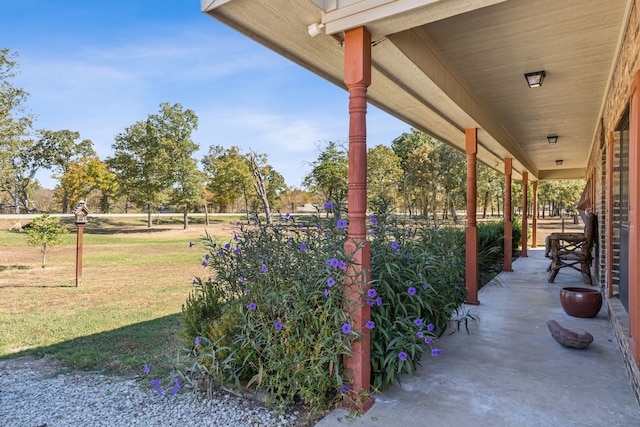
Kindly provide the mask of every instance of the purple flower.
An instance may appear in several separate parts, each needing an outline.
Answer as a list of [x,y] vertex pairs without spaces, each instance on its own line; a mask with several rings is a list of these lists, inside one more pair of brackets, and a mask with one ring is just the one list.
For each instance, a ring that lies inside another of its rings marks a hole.
[[427,325],[427,330],[430,331],[430,332],[434,330],[434,325],[430,323],[430,324]]
[[257,306],[254,302],[250,302],[248,306],[249,310],[254,311],[257,307]]
[[235,250],[234,248],[234,252],[237,256],[240,252],[240,246],[241,245],[237,244]]
[[304,228],[305,227],[305,223],[303,222],[301,222],[299,226],[300,228]]
[[305,252],[307,248],[307,247],[306,243],[301,243],[300,246],[300,250],[303,252]]
[[210,257],[210,256],[209,254],[205,254],[204,257],[206,261],[208,261]]
[[197,280],[195,279],[192,280],[192,285],[196,285],[197,284]]
[[416,334],[418,338],[422,338],[424,337],[424,333],[422,331],[418,331],[420,332],[416,332],[418,333]]
[[193,242],[189,242],[189,246],[190,248],[194,246],[194,243]]
[[365,326],[366,328],[371,330],[371,329],[375,328],[375,323],[372,321],[370,320],[366,322]]
[[377,306],[381,306],[382,304],[382,299],[381,297],[377,297],[376,300],[376,304]]
[[346,334],[347,334],[351,333],[351,325],[348,323],[346,323],[342,325],[342,332]]
[[161,387],[160,386],[160,381],[156,379],[154,379],[150,381],[151,386],[155,388]]
[[246,282],[246,278],[244,276],[240,276],[239,279],[239,280],[241,283],[245,283]]
[[442,350],[436,348],[431,350],[431,354],[434,358],[435,357],[439,356],[442,352]]
[[350,388],[349,384],[344,384],[346,385],[343,385],[340,389],[342,393],[344,393],[348,392]]
[[334,286],[336,282],[334,278],[330,277],[327,280],[327,286],[330,287]]
[[391,248],[395,250],[397,250],[399,246],[399,245],[397,241],[395,241],[391,243]]
[[237,234],[235,234],[235,232],[233,237],[234,241],[238,241],[239,238]]
[[230,243],[226,243],[224,246],[224,248],[228,250],[228,248],[229,250],[231,246]]
[[150,370],[150,366],[145,364],[143,368],[143,370],[145,374],[149,374]]
[[343,271],[345,270],[346,266],[345,262],[341,260],[338,263],[338,269],[342,270]]
[[423,322],[422,319],[416,319],[414,322],[415,325],[419,327],[422,326]]
[[206,268],[207,267],[207,263],[208,262],[204,261],[200,264],[202,264],[202,266]]
[[281,322],[277,321],[276,321],[274,325],[274,327],[276,331],[280,331],[282,329],[283,325]]
[[180,388],[180,384],[178,378],[175,378],[174,381],[174,385],[172,389],[172,395],[176,395]]
[[334,208],[334,206],[332,202],[329,201],[325,203],[324,208],[328,210],[330,210]]
[[376,297],[377,293],[375,289],[373,288],[371,288],[367,291],[367,295],[371,298],[372,298]]
[[328,297],[330,293],[331,292],[327,289],[326,288],[323,292],[326,298],[327,297]]
[[201,339],[198,335],[195,339],[194,344],[195,347],[198,347],[199,346],[201,342]]
[[406,352],[401,352],[398,354],[398,358],[402,361],[406,361],[407,357],[407,356]]
[[268,268],[264,263],[261,267],[261,269],[262,273],[266,273],[268,270]]
[[423,284],[422,287],[424,290],[428,289],[429,285],[427,284]]
[[337,268],[339,265],[340,261],[336,258],[332,258],[328,260],[328,262],[329,266],[333,268]]
[[324,231],[324,237],[329,237],[330,234],[329,231]]
[[374,303],[375,302],[371,299],[367,299],[366,302],[369,307],[373,307]]
[[413,296],[414,295],[415,295],[417,291],[416,290],[414,287],[409,287],[407,291],[409,295]]
[[425,338],[425,344],[431,344],[433,340],[434,339],[430,337],[426,337],[428,338]]
[[336,225],[337,225],[338,228],[343,229],[347,226],[347,221],[341,218],[341,219],[338,220]]
[[156,391],[159,396],[163,396],[164,392],[161,388],[157,388]]
[[370,214],[369,219],[372,225],[376,225],[378,224],[378,220],[372,215],[371,216]]

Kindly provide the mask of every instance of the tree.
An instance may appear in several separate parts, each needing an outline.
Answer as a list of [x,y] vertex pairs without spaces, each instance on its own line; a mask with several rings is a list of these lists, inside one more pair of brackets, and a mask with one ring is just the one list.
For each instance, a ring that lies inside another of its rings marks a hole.
[[326,200],[332,200],[341,199],[347,193],[348,165],[347,153],[343,147],[339,147],[335,142],[330,141],[324,150],[320,152],[318,159],[311,163],[312,171],[304,178],[303,185],[309,189],[318,193]]
[[11,81],[17,76],[17,64],[15,59],[19,55],[6,49],[0,49],[0,191],[7,193],[11,199],[15,208],[15,213],[19,214],[21,205],[28,208],[28,192],[35,173],[25,172],[30,162],[30,152],[34,141],[29,138],[32,132],[32,116],[26,113],[24,105],[29,95],[24,89],[15,87]]
[[138,121],[117,136],[113,145],[114,157],[107,159],[107,164],[116,174],[121,194],[133,202],[146,207],[148,218],[148,227],[152,226],[151,209],[171,196],[167,193],[167,189],[184,186],[187,181],[180,182],[180,176],[190,176],[193,172],[190,154],[198,150],[198,145],[191,140],[191,132],[197,128],[197,116],[191,109],[184,110],[180,104],[171,105],[162,102],[159,114],[149,115],[146,121]]
[[[392,149],[396,155],[400,158],[400,165],[403,172],[400,186],[400,190],[405,203],[405,210],[412,214],[414,198],[423,198],[427,195],[422,194],[413,187],[422,181],[421,172],[417,163],[423,163],[422,166],[426,166],[426,161],[420,161],[412,158],[415,150],[423,146],[427,143],[427,135],[416,129],[412,128],[410,133],[404,133],[392,141]],[[413,169],[420,174],[417,176],[412,176]]]
[[[33,157],[32,161],[36,169],[41,168],[52,168],[57,174],[59,179],[67,173],[72,163],[84,158],[95,158],[96,154],[94,150],[92,141],[88,140],[75,141],[80,138],[79,132],[65,130],[55,131],[43,130],[37,131],[40,137],[34,145]],[[69,202],[65,187],[61,186],[61,193],[62,214],[67,213]]]
[[42,254],[42,268],[44,268],[46,263],[46,256],[51,247],[58,245],[62,242],[62,235],[66,234],[67,230],[59,224],[59,220],[46,214],[32,220],[25,229],[25,231],[28,237],[28,244],[35,246],[40,246]]
[[232,206],[238,199],[243,198],[245,207],[245,211],[248,216],[249,211],[248,202],[248,192],[252,185],[252,175],[249,164],[246,157],[241,153],[239,147],[235,146],[226,149],[221,146],[210,146],[208,154],[203,157],[202,162],[207,178],[209,188],[214,195],[213,200],[221,212]]
[[368,150],[367,157],[367,189],[369,202],[379,198],[383,198],[388,199],[395,203],[402,180],[403,171],[401,165],[401,159],[391,148],[383,145],[378,145]]
[[[502,174],[479,162],[477,172],[477,191],[478,203],[482,210],[482,218],[486,218],[489,205],[493,206],[493,201],[502,198],[502,189],[504,178]],[[499,213],[499,205],[498,207],[498,215]]]
[[68,204],[75,205],[80,200],[88,200],[92,192],[96,191],[100,191],[100,207],[103,212],[109,212],[109,199],[117,190],[116,175],[108,169],[106,163],[102,161],[97,157],[89,157],[70,162],[65,173],[60,178],[60,182],[56,190],[57,196],[61,199],[66,198]]

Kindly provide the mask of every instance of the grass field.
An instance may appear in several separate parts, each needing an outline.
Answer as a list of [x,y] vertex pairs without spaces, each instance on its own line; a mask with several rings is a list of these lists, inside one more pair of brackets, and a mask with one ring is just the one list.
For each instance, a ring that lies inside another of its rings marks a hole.
[[41,254],[39,248],[27,246],[25,234],[7,231],[17,221],[0,219],[0,358],[28,355],[37,357],[52,356],[68,368],[128,375],[138,373],[144,363],[160,364],[165,357],[175,355],[179,345],[177,334],[180,328],[178,315],[191,287],[192,277],[211,274],[200,265],[204,251],[198,244],[190,248],[189,242],[199,242],[207,231],[214,236],[228,239],[238,217],[216,217],[213,224],[205,228],[202,219],[191,220],[189,229],[182,230],[181,216],[162,218],[158,227],[146,228],[146,217],[91,218],[84,231],[82,283],[75,287],[75,227],[70,223],[71,234],[65,236],[64,244],[53,248],[47,256],[47,268],[40,268]]

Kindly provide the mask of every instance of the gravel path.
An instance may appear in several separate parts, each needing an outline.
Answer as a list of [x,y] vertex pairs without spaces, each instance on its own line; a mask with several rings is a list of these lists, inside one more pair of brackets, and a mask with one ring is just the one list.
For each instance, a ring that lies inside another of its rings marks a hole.
[[175,397],[168,393],[164,396],[157,395],[153,389],[141,387],[135,380],[81,373],[59,375],[56,364],[45,360],[23,358],[11,360],[0,360],[0,426],[36,427],[75,426],[276,426],[303,426],[296,413],[280,415],[261,407],[252,401],[222,392],[211,399],[198,399],[190,392],[178,393]]

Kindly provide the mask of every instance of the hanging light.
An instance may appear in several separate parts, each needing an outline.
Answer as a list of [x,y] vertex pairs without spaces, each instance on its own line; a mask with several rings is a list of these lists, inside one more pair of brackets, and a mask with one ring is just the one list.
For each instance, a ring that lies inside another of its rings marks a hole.
[[556,165],[561,165],[563,164],[563,160],[559,159],[560,160],[556,160]]
[[556,144],[558,140],[558,135],[548,135],[547,138],[549,144]]

